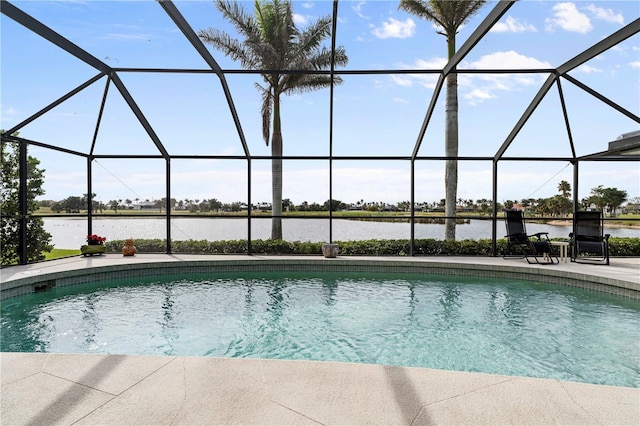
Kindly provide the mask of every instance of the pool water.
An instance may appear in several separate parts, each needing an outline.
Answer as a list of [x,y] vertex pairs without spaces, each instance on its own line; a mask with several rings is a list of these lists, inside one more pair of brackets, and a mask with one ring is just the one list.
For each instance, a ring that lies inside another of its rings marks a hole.
[[636,301],[590,291],[526,281],[443,276],[367,274],[244,273],[132,279],[61,288],[2,301],[0,350],[12,352],[98,353],[233,357],[337,361],[409,366],[546,378],[640,388],[640,304]]

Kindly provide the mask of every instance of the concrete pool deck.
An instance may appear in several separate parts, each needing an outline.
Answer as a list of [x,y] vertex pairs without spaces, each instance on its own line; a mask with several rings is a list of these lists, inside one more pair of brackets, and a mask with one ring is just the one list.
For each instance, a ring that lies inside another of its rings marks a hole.
[[[484,424],[567,424],[640,425],[640,389],[508,376],[426,369],[328,362],[157,356],[2,353],[0,357],[1,390],[0,425],[185,425],[189,424],[334,425],[375,424],[379,425]],[[578,274],[596,277],[602,282],[613,280],[635,289],[640,288],[640,258],[613,258],[610,266],[566,263],[550,266],[529,265],[523,260],[504,260],[500,258],[428,257],[401,260],[437,264],[448,263],[457,268],[478,264],[490,267],[523,269],[533,274]],[[130,259],[112,254],[87,258],[77,257],[2,269],[2,287],[26,277],[85,270],[90,267],[201,260],[278,261],[292,257],[270,256],[228,256],[140,255]],[[378,262],[394,262],[397,258],[345,258],[338,261],[371,259]]]

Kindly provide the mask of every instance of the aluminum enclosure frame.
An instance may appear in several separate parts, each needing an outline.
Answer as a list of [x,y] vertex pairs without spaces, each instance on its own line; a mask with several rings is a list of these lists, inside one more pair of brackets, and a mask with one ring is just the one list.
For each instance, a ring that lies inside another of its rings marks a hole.
[[[171,199],[171,159],[230,159],[247,161],[248,199],[248,254],[251,254],[251,229],[252,207],[251,169],[253,161],[273,159],[273,156],[253,156],[250,152],[231,92],[226,81],[226,74],[260,74],[271,70],[223,70],[171,0],[156,0],[159,5],[206,63],[210,70],[194,69],[113,68],[6,0],[0,0],[0,11],[6,16],[97,70],[98,74],[30,116],[1,135],[2,141],[19,143],[20,149],[20,165],[21,199],[26,200],[26,146],[33,145],[85,158],[87,162],[87,193],[92,194],[92,163],[94,159],[119,158],[162,159],[166,165],[166,200]],[[573,165],[573,204],[578,205],[579,165],[581,161],[640,161],[640,155],[608,155],[596,153],[578,157],[574,145],[572,131],[563,94],[563,83],[575,86],[639,124],[640,118],[637,112],[630,111],[568,74],[572,70],[634,35],[640,33],[640,19],[635,20],[556,68],[542,69],[458,70],[457,66],[516,2],[512,0],[499,1],[447,64],[440,70],[336,70],[334,58],[336,42],[339,0],[333,0],[331,43],[332,62],[329,71],[273,70],[282,73],[310,73],[330,75],[332,81],[340,75],[438,74],[438,80],[417,135],[412,152],[395,156],[335,156],[333,152],[334,84],[329,87],[329,154],[325,156],[281,156],[282,160],[329,160],[329,199],[333,199],[333,163],[344,160],[363,161],[410,161],[411,185],[410,235],[412,256],[415,234],[415,165],[417,161],[451,159],[443,156],[420,156],[419,152],[447,75],[452,73],[461,74],[469,73],[502,74],[532,73],[549,75],[500,147],[494,154],[481,157],[457,157],[453,160],[492,161],[492,252],[496,257],[497,223],[498,165],[500,161],[567,161]],[[233,120],[243,155],[237,156],[219,156],[203,155],[191,156],[170,154],[119,76],[123,73],[171,73],[192,74],[213,73],[218,77],[228,108]],[[12,136],[17,131],[63,102],[103,79],[106,84],[91,146],[87,152],[80,152],[38,141]],[[544,98],[555,87],[558,92],[571,153],[571,157],[504,157],[506,151]],[[95,155],[93,149],[101,122],[105,99],[111,84],[117,89],[157,149],[157,155]],[[171,209],[166,209],[167,253],[171,253]],[[21,248],[20,263],[26,263],[26,232],[21,234]],[[91,199],[89,195],[87,229],[91,235],[93,213]],[[330,208],[329,215],[329,242],[333,241],[332,212]],[[23,230],[28,218],[23,204],[20,216]]]

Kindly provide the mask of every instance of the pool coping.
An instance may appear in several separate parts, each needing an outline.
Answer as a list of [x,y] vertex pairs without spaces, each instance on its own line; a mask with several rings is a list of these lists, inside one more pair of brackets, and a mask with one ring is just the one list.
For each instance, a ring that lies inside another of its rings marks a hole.
[[65,425],[167,425],[171,424],[280,425],[455,425],[537,425],[598,424],[635,425],[640,424],[640,389],[531,378],[405,367],[329,362],[225,358],[13,353],[0,353],[2,391],[0,422],[4,425],[50,424]]

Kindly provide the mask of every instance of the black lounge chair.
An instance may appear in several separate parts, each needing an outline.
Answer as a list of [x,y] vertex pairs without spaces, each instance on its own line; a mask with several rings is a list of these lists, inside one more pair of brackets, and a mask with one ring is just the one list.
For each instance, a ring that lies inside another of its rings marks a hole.
[[[559,263],[559,258],[552,253],[552,247],[547,232],[541,232],[531,235],[527,235],[523,212],[520,210],[505,210],[505,221],[507,233],[507,246],[503,254],[503,258],[525,258],[528,263],[549,264]],[[530,261],[531,257],[535,261]]]
[[608,242],[610,234],[603,234],[603,220],[601,211],[575,211],[573,218],[573,231],[570,235],[571,257],[571,262],[581,262],[585,263],[596,262],[604,262],[609,266],[609,247]]

